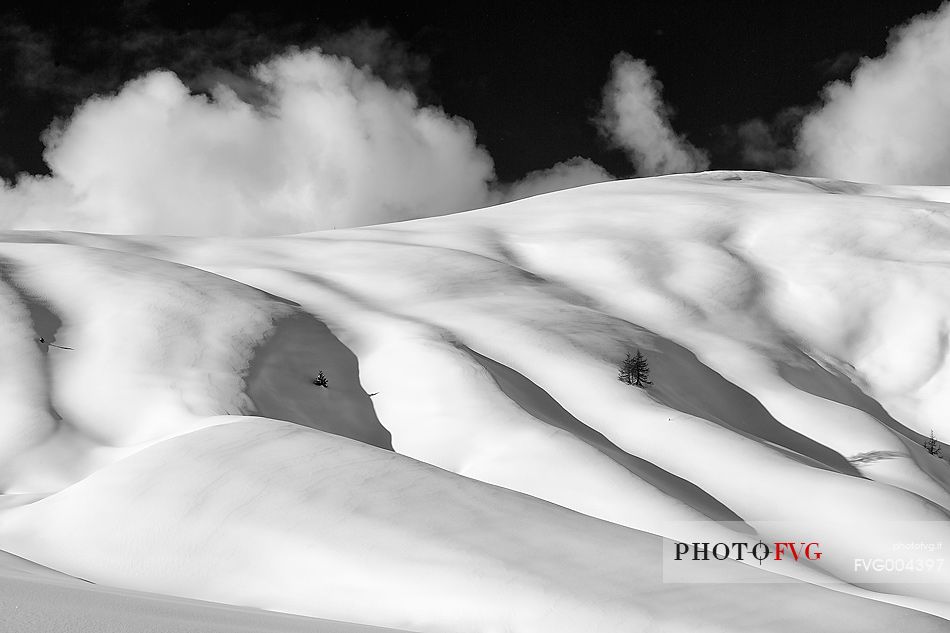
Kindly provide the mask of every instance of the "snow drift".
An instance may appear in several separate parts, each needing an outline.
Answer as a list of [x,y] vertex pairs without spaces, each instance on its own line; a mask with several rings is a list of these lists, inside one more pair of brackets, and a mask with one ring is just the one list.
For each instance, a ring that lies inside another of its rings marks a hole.
[[[947,630],[949,568],[930,570],[922,582],[877,584],[847,581],[848,566],[874,543],[914,541],[914,522],[950,548],[950,468],[920,446],[926,435],[950,439],[950,211],[943,189],[875,186],[747,172],[716,172],[594,185],[456,215],[366,228],[257,239],[131,237],[49,232],[5,232],[0,243],[0,348],[6,361],[0,371],[0,550],[102,585],[358,623],[427,631],[655,630],[660,631]],[[763,582],[738,585],[678,585],[661,581],[662,539],[736,539],[724,520],[766,540],[775,521],[796,524],[834,553],[808,566],[772,563],[747,570]],[[617,381],[619,361],[639,348],[650,361],[652,386],[642,390]],[[319,370],[330,378],[327,389],[311,383]]]

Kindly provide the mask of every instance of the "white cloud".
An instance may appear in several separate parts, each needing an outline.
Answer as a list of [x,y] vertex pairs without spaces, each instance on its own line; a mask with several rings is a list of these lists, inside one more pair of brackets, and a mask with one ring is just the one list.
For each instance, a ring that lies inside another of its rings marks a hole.
[[420,107],[411,91],[393,89],[347,60],[313,51],[292,51],[254,68],[253,78],[262,89],[263,103],[253,107],[221,84],[210,97],[192,94],[175,74],[155,71],[127,84],[116,95],[93,98],[81,105],[69,121],[47,135],[46,159],[54,176],[48,179],[30,178],[4,193],[4,209],[19,203],[17,227],[72,228],[91,231],[193,234],[251,234],[313,230],[443,214],[479,206],[486,201],[487,183],[494,178],[492,159],[477,145],[471,124],[432,107]]
[[575,157],[556,164],[550,168],[531,172],[515,183],[500,188],[503,201],[510,201],[559,190],[613,180],[613,176],[607,172],[604,168],[588,159],[580,157]]
[[446,214],[569,187],[612,179],[602,167],[578,157],[532,173],[514,184],[497,184],[490,154],[476,143],[475,131],[468,121],[420,104],[411,89],[395,88],[374,75],[370,65],[358,67],[346,58],[313,51],[292,50],[254,68],[248,78],[227,73],[205,74],[197,83],[211,95],[193,93],[179,77],[168,71],[154,71],[126,84],[116,94],[94,97],[81,104],[69,119],[55,125],[45,134],[45,159],[53,173],[50,177],[22,176],[16,184],[0,186],[0,228],[61,229],[108,233],[143,233],[189,235],[262,235],[348,227]]
[[848,82],[836,81],[825,87],[823,105],[804,119],[798,138],[799,172],[811,175],[888,184],[950,184],[950,32],[950,4],[945,4],[937,12],[919,16],[891,33],[886,53],[882,57],[862,60]]
[[638,174],[642,176],[699,171],[709,166],[709,160],[705,153],[695,147],[672,129],[670,121],[671,111],[662,99],[662,85],[655,77],[654,71],[642,60],[635,59],[626,53],[620,53],[613,60],[611,77],[604,90],[602,110],[598,122],[603,133],[616,145],[626,151]]

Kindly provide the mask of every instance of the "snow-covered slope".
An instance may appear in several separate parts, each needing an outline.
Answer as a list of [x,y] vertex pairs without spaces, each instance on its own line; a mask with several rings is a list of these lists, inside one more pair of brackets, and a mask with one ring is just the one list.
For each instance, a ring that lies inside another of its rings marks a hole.
[[[950,540],[950,467],[921,448],[924,436],[950,437],[950,208],[942,189],[881,187],[744,172],[715,172],[593,185],[457,215],[368,228],[258,239],[195,239],[28,232],[5,233],[0,244],[0,408],[0,548],[57,570],[105,585],[346,621],[424,631],[655,630],[659,631],[948,630],[950,611],[950,566],[929,568],[912,583],[854,582],[853,562],[884,543]],[[662,539],[735,541],[739,529],[766,540],[784,538],[775,525],[794,525],[825,548],[825,557],[805,565],[771,561],[754,578],[786,578],[783,584],[681,585],[662,582]],[[617,381],[619,361],[639,348],[650,361],[652,386],[642,390]],[[319,370],[330,379],[327,389],[311,383]]]
[[[458,476],[358,442],[272,420],[241,418],[161,443],[98,472],[55,496],[8,512],[3,529],[9,543],[53,567],[111,585],[372,624],[392,624],[412,630],[519,630],[554,631],[603,630],[708,631],[793,631],[824,626],[828,617],[858,627],[911,625],[918,631],[940,631],[938,619],[835,593],[802,583],[783,587],[783,599],[767,610],[750,606],[768,602],[774,587],[765,584],[723,585],[692,584],[659,586],[660,539]],[[50,543],[82,542],[82,548],[50,547]]]
[[67,576],[0,552],[0,631],[15,633],[39,631],[44,633],[67,632],[125,633],[142,631],[168,633],[334,633],[402,633],[396,630],[286,614],[139,592],[93,584]]

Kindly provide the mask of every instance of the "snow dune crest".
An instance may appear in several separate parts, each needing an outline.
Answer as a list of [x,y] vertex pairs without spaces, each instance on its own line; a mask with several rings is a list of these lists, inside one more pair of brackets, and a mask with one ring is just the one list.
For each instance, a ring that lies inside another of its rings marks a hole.
[[[108,585],[352,622],[417,630],[629,630],[630,622],[665,630],[749,631],[942,629],[950,612],[945,596],[950,568],[917,585],[863,587],[835,581],[872,540],[914,537],[889,531],[885,519],[931,522],[950,545],[950,469],[919,446],[927,434],[950,439],[950,276],[950,212],[942,189],[875,186],[747,172],[714,172],[592,185],[462,214],[365,228],[256,239],[129,237],[13,231],[0,237],[0,350],[9,361],[0,371],[5,423],[0,430],[0,548],[57,570]],[[769,521],[795,521],[846,556],[826,558],[808,570],[770,564],[769,571],[804,580],[783,585],[677,586],[660,581],[661,538],[726,540],[735,534],[713,521],[738,521],[767,538]],[[652,386],[641,391],[616,380],[618,363],[639,348],[650,360]],[[326,389],[311,382],[321,369],[330,380]],[[833,528],[834,523],[862,526],[858,533]]]
[[[785,588],[785,600],[767,610],[754,606],[768,599],[768,585],[671,585],[660,591],[643,591],[658,580],[661,539],[464,478],[362,443],[283,422],[256,418],[239,418],[160,443],[100,471],[55,496],[5,513],[2,526],[7,542],[32,551],[46,550],[38,559],[54,567],[75,573],[82,570],[105,584],[371,624],[389,624],[415,630],[491,631],[503,624],[511,630],[575,631],[592,625],[598,630],[623,630],[650,625],[659,631],[799,630],[802,622],[818,626],[827,615],[797,606],[809,602],[842,613],[866,601],[801,583]],[[943,625],[936,618],[871,602],[847,617],[862,627],[911,623],[919,631],[938,631]],[[49,549],[48,540],[80,538],[86,547]],[[119,525],[136,538],[117,539],[106,526]],[[35,524],[49,526],[37,535]]]

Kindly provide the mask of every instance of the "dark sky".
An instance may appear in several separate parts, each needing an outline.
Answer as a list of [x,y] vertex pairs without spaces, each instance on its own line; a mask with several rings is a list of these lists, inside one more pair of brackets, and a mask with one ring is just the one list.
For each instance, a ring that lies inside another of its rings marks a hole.
[[0,7],[0,172],[7,177],[17,171],[44,172],[39,137],[54,117],[65,115],[91,94],[112,91],[144,71],[160,67],[172,69],[188,82],[217,67],[239,74],[250,65],[290,46],[332,43],[334,34],[363,26],[388,30],[394,42],[392,66],[378,71],[391,82],[412,84],[423,101],[474,122],[479,142],[492,153],[500,179],[512,180],[575,155],[587,156],[619,176],[629,175],[630,165],[621,153],[610,149],[592,124],[614,55],[623,50],[653,66],[664,87],[664,99],[675,109],[674,128],[711,154],[713,168],[744,168],[730,140],[730,129],[753,117],[769,120],[785,107],[813,104],[828,81],[847,77],[861,55],[875,56],[883,53],[889,29],[920,13],[937,9],[939,2],[740,2],[504,3],[477,2],[465,6],[382,3],[383,9],[357,2],[151,2],[142,0],[117,3],[4,2]]

